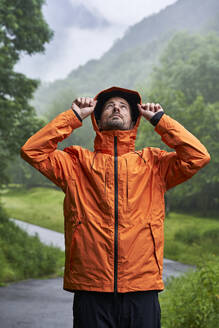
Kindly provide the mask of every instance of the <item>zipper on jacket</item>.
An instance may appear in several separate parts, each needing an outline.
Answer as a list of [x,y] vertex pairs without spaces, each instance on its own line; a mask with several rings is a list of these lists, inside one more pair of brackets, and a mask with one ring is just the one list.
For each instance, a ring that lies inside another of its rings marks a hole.
[[117,284],[118,264],[118,162],[117,143],[117,138],[118,137],[114,136],[114,203],[115,201],[114,206],[115,223],[114,236],[114,293],[116,296],[117,292]]

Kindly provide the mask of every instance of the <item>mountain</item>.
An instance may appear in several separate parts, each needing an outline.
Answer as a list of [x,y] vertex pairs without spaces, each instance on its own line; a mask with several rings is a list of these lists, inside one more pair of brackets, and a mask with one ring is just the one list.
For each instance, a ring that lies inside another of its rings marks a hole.
[[115,43],[108,53],[118,54],[130,49],[138,46],[143,43],[150,42],[158,39],[163,35],[168,34],[173,31],[185,30],[194,31],[198,31],[205,23],[219,12],[219,1],[215,0],[178,0],[177,2],[169,6],[157,13],[145,18],[140,22],[130,27],[123,38]]
[[[179,31],[186,30],[192,33],[196,32],[205,33],[210,30],[219,31],[219,0],[178,0],[177,2],[169,6],[157,13],[145,18],[141,21],[128,29],[123,38],[117,39],[109,51],[104,54],[99,60],[91,60],[71,72],[66,79],[44,84],[37,90],[33,104],[40,114],[45,113],[52,104],[60,103],[60,98],[64,97],[69,100],[69,107],[74,96],[93,96],[102,89],[115,85],[135,89],[141,92],[141,87],[145,85],[149,82],[150,73],[154,65],[158,63],[161,52],[167,43],[174,34]],[[63,108],[60,104],[60,112],[66,109],[66,101],[63,101]]]

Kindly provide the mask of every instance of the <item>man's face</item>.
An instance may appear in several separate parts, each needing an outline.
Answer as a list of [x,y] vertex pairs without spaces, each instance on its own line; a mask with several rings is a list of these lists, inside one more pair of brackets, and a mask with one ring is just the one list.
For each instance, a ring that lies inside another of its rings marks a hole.
[[100,130],[128,130],[133,128],[133,124],[131,114],[131,109],[129,104],[124,98],[118,97],[112,97],[105,103],[102,111],[100,120],[98,124]]

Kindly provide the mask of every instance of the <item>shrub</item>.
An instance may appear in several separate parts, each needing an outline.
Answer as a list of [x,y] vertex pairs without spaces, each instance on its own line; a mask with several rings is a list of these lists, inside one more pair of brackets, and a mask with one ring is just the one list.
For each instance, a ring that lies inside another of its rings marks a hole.
[[217,287],[219,271],[219,264],[209,262],[194,272],[190,272],[179,278],[175,278],[168,281],[166,291],[161,294],[160,297],[162,313],[162,328],[213,328],[218,327],[219,317],[218,318],[219,308],[219,297]]

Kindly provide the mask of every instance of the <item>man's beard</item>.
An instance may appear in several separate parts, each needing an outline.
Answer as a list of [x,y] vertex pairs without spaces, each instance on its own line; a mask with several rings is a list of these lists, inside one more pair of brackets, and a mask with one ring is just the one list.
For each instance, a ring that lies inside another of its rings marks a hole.
[[109,121],[108,119],[106,126],[105,125],[104,130],[127,130],[130,128],[127,128],[122,120],[114,119],[110,119]]

